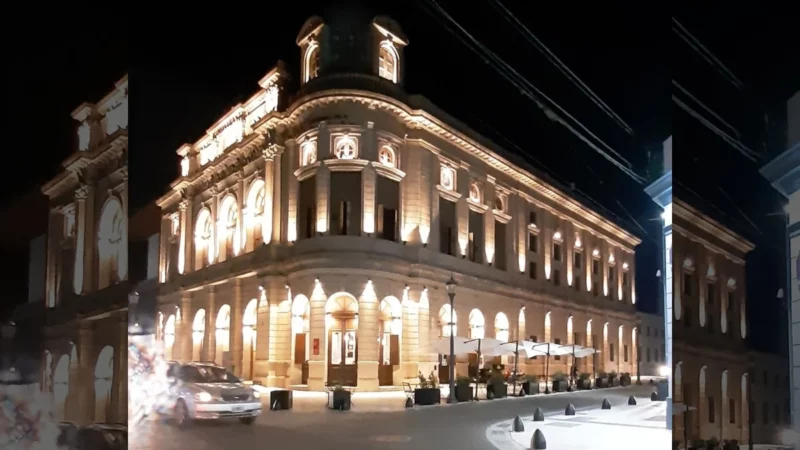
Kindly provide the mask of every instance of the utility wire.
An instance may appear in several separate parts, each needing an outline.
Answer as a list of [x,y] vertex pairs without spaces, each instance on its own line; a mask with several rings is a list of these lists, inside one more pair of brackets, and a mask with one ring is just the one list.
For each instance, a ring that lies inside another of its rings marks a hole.
[[[596,136],[582,124],[518,73],[495,54],[478,41],[433,0],[428,0],[436,9],[439,13],[445,17],[472,41],[473,45],[466,46],[474,52],[516,87],[525,95],[535,102],[550,120],[561,124],[576,136],[635,181],[640,184],[645,184],[646,180],[629,168],[631,164],[615,151]],[[540,100],[540,96],[547,100],[569,118],[576,122],[578,126],[627,164],[627,166],[621,163],[607,152],[601,149],[594,143]],[[445,28],[466,44],[464,40],[449,27],[445,26]],[[527,86],[520,86],[521,81]],[[499,64],[504,70],[497,68]],[[478,49],[483,50],[483,55]]]
[[672,18],[673,26],[672,30],[688,45],[697,53],[702,57],[713,67],[730,83],[738,90],[743,89],[744,85],[733,73],[730,69],[729,69],[709,50],[694,36],[675,18]]
[[760,155],[747,147],[738,140],[730,136],[703,117],[700,113],[697,112],[674,95],[673,95],[672,99],[678,106],[700,122],[708,129],[716,134],[721,138],[740,152],[740,153],[753,162],[757,162],[761,159]]
[[756,230],[759,234],[763,235],[763,232],[759,228],[750,218],[738,205],[734,200],[730,197],[722,186],[718,185],[717,187],[723,195],[746,221]]
[[613,120],[626,132],[630,135],[635,135],[634,130],[610,107],[597,95],[571,70],[543,43],[498,0],[489,0],[489,3],[498,10],[508,22],[513,24],[517,29],[526,39],[530,43],[541,53],[555,66],[580,90],[607,115]]
[[672,84],[676,87],[687,96],[715,118],[735,133],[737,139],[741,139],[741,135],[739,131],[727,122],[712,110],[694,96],[685,88],[681,85],[675,80],[672,80]]

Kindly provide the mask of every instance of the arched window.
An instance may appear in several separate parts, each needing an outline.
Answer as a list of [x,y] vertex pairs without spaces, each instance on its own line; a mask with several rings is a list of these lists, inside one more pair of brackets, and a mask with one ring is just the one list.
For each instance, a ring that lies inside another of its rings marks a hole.
[[315,141],[307,141],[301,145],[301,166],[307,166],[312,164],[317,161],[317,147]]
[[381,147],[379,154],[379,162],[385,166],[394,168],[396,167],[396,163],[395,150],[388,144]]
[[305,56],[305,82],[306,82],[318,76],[320,64],[320,48],[317,42],[311,41],[308,46]]
[[355,139],[349,136],[340,136],[335,139],[335,155],[338,159],[347,160],[351,160],[356,158],[357,143]]
[[397,65],[398,55],[396,50],[391,41],[387,40],[381,43],[379,51],[379,76],[396,83],[397,81]]
[[481,193],[479,185],[477,183],[473,182],[470,186],[469,196],[472,201],[480,203],[481,201]]

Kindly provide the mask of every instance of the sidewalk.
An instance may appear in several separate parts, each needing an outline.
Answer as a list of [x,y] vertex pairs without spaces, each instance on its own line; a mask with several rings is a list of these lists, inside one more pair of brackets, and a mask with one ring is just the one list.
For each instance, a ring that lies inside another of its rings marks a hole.
[[575,416],[566,416],[562,413],[547,415],[544,422],[533,422],[532,416],[522,417],[526,431],[517,433],[512,432],[513,421],[508,420],[494,424],[487,429],[486,438],[499,450],[512,450],[529,449],[534,431],[538,428],[544,434],[549,450],[567,449],[572,450],[614,450],[639,449],[646,447],[650,450],[670,450],[672,441],[671,432],[666,427],[666,402],[654,402],[647,398],[637,398],[637,406],[614,406],[609,410],[602,410],[599,405],[590,409],[579,410]]

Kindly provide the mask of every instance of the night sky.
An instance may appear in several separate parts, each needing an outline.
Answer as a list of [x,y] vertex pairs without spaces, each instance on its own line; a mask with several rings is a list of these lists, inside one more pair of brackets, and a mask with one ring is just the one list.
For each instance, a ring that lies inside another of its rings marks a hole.
[[[257,81],[281,59],[296,77],[299,73],[299,50],[294,42],[300,27],[309,16],[330,14],[329,2],[297,2],[278,14],[268,8],[214,13],[215,22],[193,17],[148,16],[148,26],[137,28],[130,37],[127,25],[119,20],[106,29],[63,27],[58,39],[36,49],[16,49],[13,56],[17,68],[5,90],[18,108],[13,136],[15,164],[27,168],[23,189],[4,179],[6,195],[19,195],[54,175],[61,161],[75,148],[75,123],[68,114],[82,102],[98,100],[126,70],[130,72],[131,93],[130,214],[164,193],[178,174],[177,147],[197,140],[223,113],[258,90]],[[628,160],[639,175],[648,176],[648,150],[657,149],[675,126],[671,102],[670,61],[674,59],[669,14],[646,4],[609,13],[609,6],[581,6],[581,14],[575,14],[573,5],[526,10],[519,2],[503,2],[546,46],[634,130],[632,136],[621,129],[528,42],[485,0],[469,4],[453,1],[437,2],[466,30]],[[535,104],[467,47],[468,40],[459,30],[456,37],[442,26],[448,22],[424,1],[392,2],[372,1],[369,15],[386,14],[398,21],[411,41],[406,50],[405,90],[422,95],[500,145],[523,156],[533,166],[568,190],[574,182],[573,194],[643,239],[637,251],[637,303],[643,310],[654,311],[658,300],[659,210],[639,185],[561,127],[547,119]],[[728,194],[749,196],[748,209],[766,205],[757,199],[770,194],[764,186],[744,194],[745,183],[736,184],[743,189]],[[725,149],[704,145],[692,149],[693,156],[717,160]],[[745,52],[735,50],[725,53],[745,67],[750,67]],[[757,168],[745,165],[725,168],[752,174]],[[685,23],[703,42],[698,23]],[[697,188],[698,192],[713,191],[711,184]],[[757,68],[772,63],[759,60]],[[762,58],[766,53],[750,51]],[[44,133],[40,123],[48,123]]]

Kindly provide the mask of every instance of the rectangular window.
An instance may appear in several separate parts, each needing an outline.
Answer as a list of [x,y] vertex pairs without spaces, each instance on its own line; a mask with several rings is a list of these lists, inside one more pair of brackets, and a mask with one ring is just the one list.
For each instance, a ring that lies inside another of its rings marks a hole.
[[749,423],[754,424],[756,423],[756,412],[755,405],[753,401],[749,401],[749,407],[748,411],[749,415]]
[[763,406],[762,423],[766,425],[769,424],[769,404],[764,402]]
[[[561,360],[561,356],[559,355],[555,355],[554,358],[555,361],[559,361]],[[556,345],[560,345],[561,343],[560,339],[555,339],[554,342]]]
[[659,356],[659,352],[656,348],[654,351],[654,358],[655,362],[659,362],[660,361]]
[[530,262],[529,265],[529,277],[534,280],[538,279],[537,278],[537,266],[536,262]]
[[716,288],[715,284],[711,283],[707,283],[707,302],[708,304],[713,306],[715,304],[716,298]]
[[715,406],[714,397],[709,395],[708,400],[708,422],[710,423],[714,423],[715,421]]
[[529,251],[534,253],[538,252],[538,235],[533,233],[529,233]]
[[537,221],[537,215],[535,211],[530,211],[529,214],[529,224],[532,225],[536,225]]
[[727,303],[727,311],[732,314],[735,301],[734,294],[733,292],[729,292],[727,298],[728,298]]
[[614,285],[615,284],[614,282],[616,273],[615,271],[615,267],[611,266],[613,267],[609,267],[608,276],[610,285]]
[[609,343],[609,358],[610,362],[614,362],[614,353],[615,355],[614,348],[614,343]]
[[578,252],[576,252],[573,257],[574,261],[574,268],[580,270],[581,268],[582,262],[582,253]]
[[651,362],[651,349],[648,347],[646,350],[646,362]]
[[735,400],[731,398],[730,400],[729,398],[729,420],[730,424],[735,424],[736,422],[736,413]]
[[556,268],[553,272],[553,281],[555,286],[560,286],[560,271],[557,269]]
[[553,259],[556,261],[561,261],[562,259],[561,248],[561,244],[557,243],[553,243]]
[[628,282],[628,272],[626,271],[624,272],[623,273],[623,286],[626,286],[627,288]]
[[600,263],[598,259],[593,259],[592,262],[592,274],[594,275],[598,275],[599,273],[599,271]]
[[623,346],[623,350],[624,362],[626,362],[627,363],[629,358],[628,355],[628,346],[626,345]]

